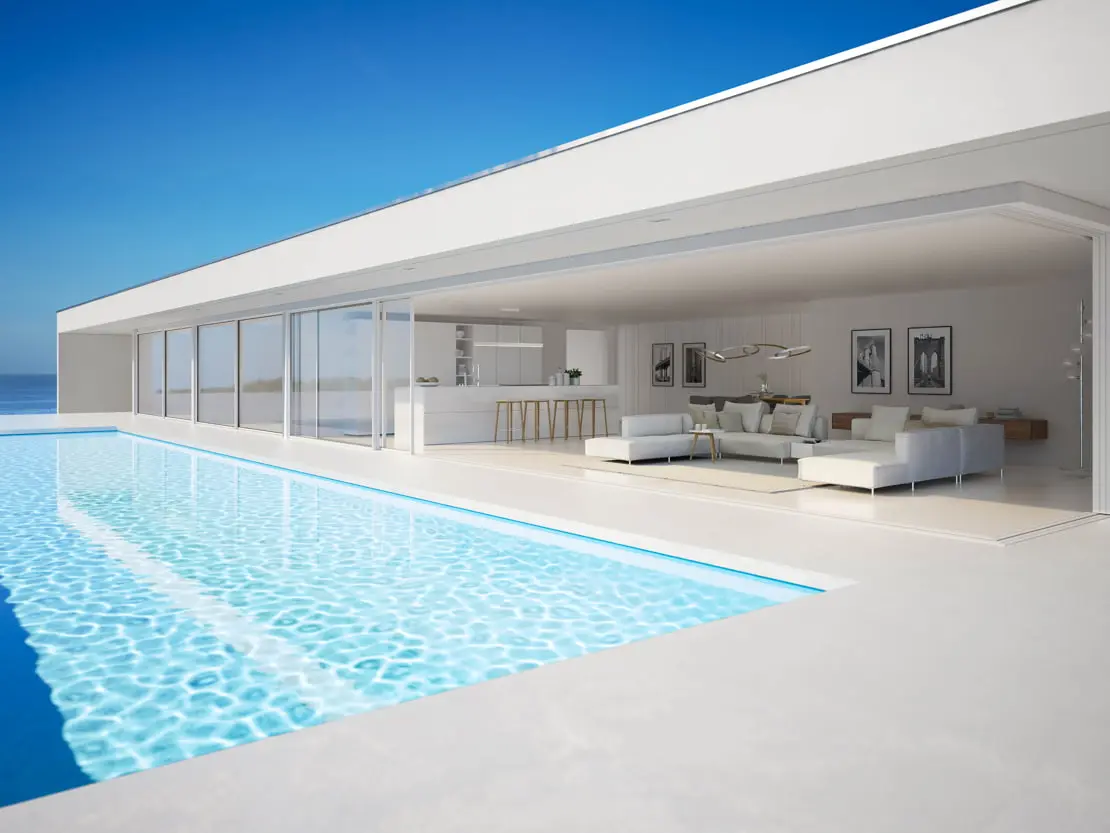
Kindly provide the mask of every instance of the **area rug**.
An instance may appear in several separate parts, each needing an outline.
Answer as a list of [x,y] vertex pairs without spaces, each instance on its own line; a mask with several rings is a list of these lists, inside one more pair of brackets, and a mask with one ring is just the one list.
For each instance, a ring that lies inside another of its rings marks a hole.
[[[804,482],[789,474],[778,475],[752,469],[780,468],[779,464],[726,458],[713,462],[704,457],[692,460],[656,461],[638,462],[631,464],[588,457],[571,457],[563,465],[568,467],[610,472],[629,476],[713,486],[723,488],[770,494],[815,488],[821,484]],[[796,472],[796,465],[787,462],[784,471]]]

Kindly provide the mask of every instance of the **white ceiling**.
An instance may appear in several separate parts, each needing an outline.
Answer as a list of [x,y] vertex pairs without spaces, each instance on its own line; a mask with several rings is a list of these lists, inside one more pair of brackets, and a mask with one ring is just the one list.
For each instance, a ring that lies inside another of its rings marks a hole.
[[417,297],[416,314],[428,317],[568,321],[579,323],[610,324],[703,317],[745,309],[795,303],[834,296],[915,292],[972,285],[1022,283],[1078,274],[1090,270],[1091,244],[1085,238],[997,214],[982,214],[691,254],[472,287]]

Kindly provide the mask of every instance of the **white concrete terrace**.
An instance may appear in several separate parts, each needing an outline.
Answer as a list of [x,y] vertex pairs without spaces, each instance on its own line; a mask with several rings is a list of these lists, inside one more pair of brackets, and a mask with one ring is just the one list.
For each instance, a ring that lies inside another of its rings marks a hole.
[[748,830],[877,831],[1089,831],[1110,815],[1110,758],[1101,727],[1110,724],[1110,675],[1098,660],[1109,624],[1108,522],[1096,522],[1005,546],[849,521],[717,502],[590,481],[571,482],[539,473],[460,465],[426,456],[352,450],[349,446],[145,417],[64,415],[5,419],[5,429],[126,426],[145,435],[409,493],[418,488],[454,503],[533,521],[558,517],[564,529],[829,588],[825,594],[0,810],[0,828],[16,831],[284,830],[385,831]]

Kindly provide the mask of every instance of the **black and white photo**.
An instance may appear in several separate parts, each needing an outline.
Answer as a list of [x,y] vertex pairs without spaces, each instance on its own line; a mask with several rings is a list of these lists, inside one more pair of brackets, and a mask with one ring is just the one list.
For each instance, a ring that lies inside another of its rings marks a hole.
[[702,388],[706,386],[706,362],[705,351],[706,345],[703,341],[699,343],[686,343],[682,344],[683,368],[683,378],[682,383],[683,387],[698,387]]
[[652,348],[652,386],[672,387],[674,383],[673,369],[673,361],[674,343],[653,343]]
[[915,394],[951,395],[952,391],[952,326],[937,326],[935,327],[914,327],[908,329],[907,347],[908,355],[908,393]]
[[852,374],[852,392],[862,394],[891,394],[891,328],[854,330],[851,332],[853,376]]

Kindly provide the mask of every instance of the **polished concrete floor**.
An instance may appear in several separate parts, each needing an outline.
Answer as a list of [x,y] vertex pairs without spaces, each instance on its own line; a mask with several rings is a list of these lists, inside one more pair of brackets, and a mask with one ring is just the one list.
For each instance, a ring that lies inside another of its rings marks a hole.
[[556,520],[562,528],[829,587],[825,594],[1,810],[3,831],[584,831],[804,831],[993,833],[1102,830],[1110,814],[1110,667],[1101,660],[1110,628],[1110,522],[1090,522],[1028,539],[994,540],[821,515],[502,467],[486,466],[130,416],[101,419],[147,435],[488,510],[524,520]]

